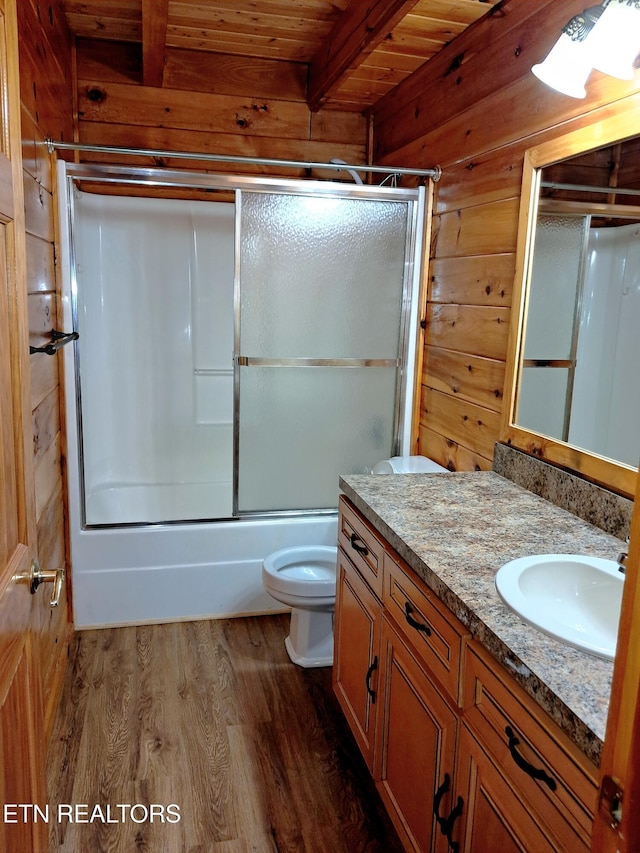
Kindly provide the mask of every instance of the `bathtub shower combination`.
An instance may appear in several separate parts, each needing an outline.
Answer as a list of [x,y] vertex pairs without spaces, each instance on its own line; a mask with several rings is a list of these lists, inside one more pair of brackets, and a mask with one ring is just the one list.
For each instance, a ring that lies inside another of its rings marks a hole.
[[[60,163],[61,221],[69,224],[62,236],[64,329],[74,328],[80,338],[65,350],[70,521],[76,628],[267,612],[282,607],[262,590],[261,563],[270,552],[297,545],[336,546],[338,474],[369,471],[376,462],[409,448],[425,191],[317,181],[242,178]],[[146,183],[205,188],[211,201],[143,197]],[[136,186],[130,196],[109,194],[109,183]],[[91,191],[81,189],[90,177]]]
[[534,431],[558,438],[602,456],[635,467],[638,459],[637,424],[640,418],[640,386],[636,377],[640,346],[637,330],[640,322],[640,225],[636,222],[594,227],[590,215],[548,214],[538,215],[535,237],[535,263],[531,277],[523,371],[519,399],[518,422]]

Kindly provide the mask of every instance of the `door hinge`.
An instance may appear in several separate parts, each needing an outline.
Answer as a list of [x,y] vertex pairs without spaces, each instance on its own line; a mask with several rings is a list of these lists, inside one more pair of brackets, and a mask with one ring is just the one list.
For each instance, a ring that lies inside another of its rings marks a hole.
[[619,783],[611,777],[605,776],[602,780],[599,798],[599,807],[601,813],[609,823],[612,829],[617,829],[621,823],[622,815],[623,790]]

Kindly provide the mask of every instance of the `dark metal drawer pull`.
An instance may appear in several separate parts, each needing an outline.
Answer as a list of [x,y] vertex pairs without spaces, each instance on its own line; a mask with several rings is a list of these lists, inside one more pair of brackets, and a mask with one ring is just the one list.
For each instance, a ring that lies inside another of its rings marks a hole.
[[440,808],[441,802],[444,796],[448,791],[450,786],[450,778],[449,774],[445,774],[444,781],[437,790],[434,799],[434,804],[433,808],[435,817],[442,834],[446,834],[447,818],[440,817]]
[[447,817],[443,818],[439,812],[442,799],[445,794],[449,791],[450,785],[450,775],[446,773],[442,784],[438,789],[434,797],[434,815],[439,826],[441,832],[447,839],[451,853],[458,853],[460,844],[452,839],[452,833],[455,822],[462,812],[464,804],[463,798],[459,796],[455,806]]
[[372,690],[370,684],[371,677],[373,673],[377,668],[378,664],[378,659],[376,655],[372,662],[367,671],[365,680],[365,684],[367,692],[371,699],[372,704],[375,704],[376,700],[376,691]]
[[557,789],[557,784],[554,778],[547,774],[544,769],[534,767],[519,754],[516,748],[520,742],[511,727],[508,724],[504,730],[509,740],[508,745],[509,750],[514,761],[518,767],[533,778],[542,781],[553,791]]
[[368,555],[369,552],[366,546],[360,537],[358,537],[356,533],[351,533],[350,539],[351,547],[357,552],[362,555]]
[[378,667],[378,654],[374,658],[372,663],[368,670],[364,680],[365,687],[367,688],[367,692],[371,698],[371,704],[374,705],[376,704],[376,691],[371,689],[371,677]]
[[408,624],[415,629],[424,633],[429,637],[431,634],[431,629],[427,624],[421,623],[412,618],[411,614],[415,612],[408,600],[405,604],[405,617]]

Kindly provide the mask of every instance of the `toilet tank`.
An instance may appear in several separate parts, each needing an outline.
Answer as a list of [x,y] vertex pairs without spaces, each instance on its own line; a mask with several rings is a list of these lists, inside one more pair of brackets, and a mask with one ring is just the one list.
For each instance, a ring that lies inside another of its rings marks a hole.
[[377,474],[421,473],[447,473],[447,469],[432,460],[420,455],[414,455],[410,456],[397,456],[386,460],[382,460],[373,467],[372,473]]

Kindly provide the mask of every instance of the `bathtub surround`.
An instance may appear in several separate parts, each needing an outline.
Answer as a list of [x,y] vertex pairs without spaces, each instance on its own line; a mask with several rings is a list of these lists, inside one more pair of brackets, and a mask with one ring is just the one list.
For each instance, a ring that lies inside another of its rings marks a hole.
[[496,443],[493,466],[495,472],[610,534],[624,540],[629,534],[633,501],[616,494],[569,471],[557,467],[505,444]]

